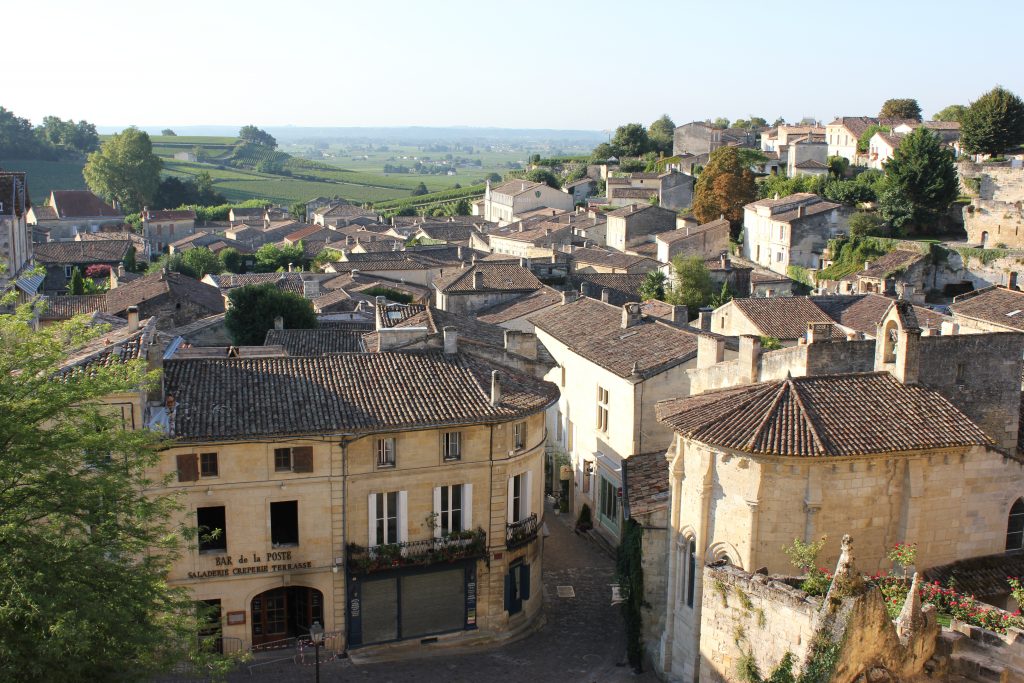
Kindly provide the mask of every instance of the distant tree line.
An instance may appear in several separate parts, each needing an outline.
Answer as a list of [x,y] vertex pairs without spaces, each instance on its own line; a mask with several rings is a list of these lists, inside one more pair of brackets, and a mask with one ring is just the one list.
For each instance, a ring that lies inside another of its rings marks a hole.
[[99,148],[99,138],[95,125],[83,120],[76,122],[72,120],[65,121],[55,116],[44,117],[41,125],[33,127],[29,120],[18,116],[3,107],[0,107],[0,148],[5,158],[36,160],[78,159]]

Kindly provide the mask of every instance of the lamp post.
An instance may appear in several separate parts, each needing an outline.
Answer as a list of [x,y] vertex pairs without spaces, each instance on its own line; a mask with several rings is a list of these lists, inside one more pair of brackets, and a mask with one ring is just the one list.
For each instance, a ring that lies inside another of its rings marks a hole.
[[324,635],[324,629],[318,621],[316,621],[310,626],[309,631],[310,637],[315,649],[315,679],[316,683],[319,683],[320,679],[319,674],[319,650],[323,643]]

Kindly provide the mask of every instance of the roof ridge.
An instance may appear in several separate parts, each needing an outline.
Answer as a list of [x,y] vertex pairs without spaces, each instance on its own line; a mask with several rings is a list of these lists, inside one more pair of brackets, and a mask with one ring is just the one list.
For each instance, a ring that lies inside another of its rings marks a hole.
[[819,453],[825,453],[827,449],[824,438],[819,433],[817,426],[814,421],[811,412],[804,402],[798,387],[798,383],[794,382],[792,377],[788,376],[786,382],[790,386],[802,414],[803,419],[812,435]]
[[746,450],[754,451],[756,445],[773,419],[780,404],[788,389],[792,389],[791,378],[786,379],[774,387],[770,384],[762,390],[752,391],[751,400],[743,406],[745,407],[775,390],[776,395],[768,409],[764,412],[758,424],[751,432],[750,436],[745,445]]

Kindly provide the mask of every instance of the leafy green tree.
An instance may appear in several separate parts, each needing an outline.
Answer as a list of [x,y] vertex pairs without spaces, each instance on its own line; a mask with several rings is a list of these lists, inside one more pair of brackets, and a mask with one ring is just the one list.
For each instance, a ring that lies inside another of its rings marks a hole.
[[255,255],[257,272],[271,272],[287,269],[290,265],[304,267],[306,260],[302,241],[292,245],[278,247],[273,244],[266,244],[259,248]]
[[639,288],[639,295],[643,301],[652,300],[664,300],[665,296],[665,290],[666,276],[661,270],[653,270],[646,274]]
[[896,98],[886,100],[883,104],[879,114],[879,118],[886,119],[905,119],[921,121],[921,109],[916,99],[910,98]]
[[611,143],[601,143],[595,147],[591,155],[591,161],[595,163],[601,163],[613,157],[618,157],[620,153]]
[[885,222],[881,217],[874,213],[868,212],[857,212],[849,219],[849,231],[851,237],[856,238],[871,236],[881,236],[885,231]]
[[617,128],[612,138],[611,145],[618,152],[617,157],[625,156],[634,157],[642,155],[651,149],[651,143],[646,129],[640,123],[630,123]]
[[225,317],[225,324],[235,343],[239,345],[259,345],[263,344],[267,331],[274,327],[274,317],[281,316],[284,320],[285,329],[311,329],[317,327],[317,319],[311,302],[298,294],[279,289],[272,283],[234,288],[229,294],[230,306]]
[[181,508],[173,497],[152,493],[162,483],[147,476],[159,461],[160,435],[146,429],[124,429],[119,411],[111,411],[102,401],[112,394],[136,394],[154,381],[142,361],[90,365],[89,371],[60,374],[68,354],[107,333],[79,318],[34,331],[31,322],[35,312],[26,304],[0,316],[0,493],[0,679],[8,681],[82,681],[145,680],[195,652],[197,624],[188,590],[169,586],[164,577],[185,540],[171,522]]
[[711,153],[708,163],[702,171],[695,187],[692,209],[693,214],[703,224],[723,216],[729,220],[735,231],[742,222],[744,205],[755,200],[757,191],[754,177],[749,166],[745,165],[737,149],[731,146],[718,148]]
[[122,264],[127,272],[135,272],[138,265],[136,261],[136,248],[132,244],[126,252],[125,256],[122,261]]
[[90,153],[82,173],[90,190],[107,200],[118,204],[126,211],[137,211],[150,204],[160,184],[160,172],[162,165],[161,159],[152,153],[152,145],[149,135],[133,126],[106,140],[98,151]]
[[724,117],[718,117],[713,120],[709,120],[708,122],[712,127],[723,130],[729,128],[730,120]]
[[48,145],[73,156],[83,155],[95,150],[99,147],[99,138],[94,125],[83,120],[76,124],[73,120],[66,121],[54,116],[48,116],[43,119],[43,124],[35,129],[36,134]]
[[830,156],[827,160],[830,174],[837,179],[843,179],[847,174],[850,164],[849,160],[841,156]]
[[411,192],[412,196],[420,196],[425,195],[429,193],[428,189],[423,182],[420,182],[416,188]]
[[857,147],[857,151],[860,153],[867,153],[870,147],[870,141],[874,134],[878,132],[888,133],[892,131],[890,126],[876,124],[872,124],[867,127],[858,140]]
[[182,262],[188,266],[194,273],[194,277],[200,279],[209,274],[220,274],[223,268],[222,264],[217,255],[211,252],[207,247],[196,247],[185,252],[182,256]]
[[660,118],[650,124],[648,131],[648,135],[652,150],[667,155],[672,154],[674,133],[676,126],[672,119],[667,114],[663,114]]
[[691,319],[696,317],[700,308],[708,304],[715,292],[715,287],[708,270],[700,256],[687,257],[678,256],[672,261],[673,275],[673,287],[666,291],[666,301],[671,304],[687,306],[688,314]]
[[277,145],[277,141],[274,137],[262,130],[252,125],[247,125],[240,129],[238,136],[243,141],[263,146],[272,149],[276,149]]
[[733,291],[729,286],[728,282],[723,282],[720,290],[712,296],[709,302],[709,306],[716,309],[732,300],[735,296]]
[[68,286],[68,293],[72,295],[81,295],[85,294],[85,283],[84,278],[79,268],[75,267],[72,272],[72,276]]
[[968,108],[966,105],[954,104],[946,107],[934,114],[932,118],[937,121],[952,122],[961,122],[964,115]]
[[1024,144],[1024,102],[1017,95],[997,85],[970,105],[961,118],[961,136],[960,141],[963,148],[968,154],[985,154],[998,155]]
[[0,150],[2,150],[4,160],[11,159],[52,159],[56,157],[56,151],[46,145],[35,133],[29,120],[17,116],[12,112],[0,106]]
[[930,232],[936,229],[941,217],[958,195],[959,183],[951,152],[942,146],[939,137],[924,127],[919,127],[904,138],[894,152],[894,156],[884,165],[885,179],[879,199],[880,215],[895,228]]
[[164,129],[160,132],[162,136],[176,136],[176,134],[174,130],[170,129]]
[[295,220],[304,222],[306,219],[306,204],[303,202],[297,202],[292,204],[290,209],[291,217]]
[[560,189],[561,184],[558,178],[550,169],[544,168],[537,168],[527,173],[524,177],[527,180],[545,184],[555,189]]
[[233,273],[241,273],[243,265],[243,258],[240,252],[231,246],[221,250],[217,255],[220,262],[222,272],[227,271]]
[[742,119],[732,122],[732,126],[736,128],[741,128],[749,130],[755,130],[767,127],[767,120],[761,117],[752,116],[747,120]]
[[499,173],[491,172],[486,178],[486,180],[491,182],[492,184],[496,183],[500,183],[502,181],[502,177]]

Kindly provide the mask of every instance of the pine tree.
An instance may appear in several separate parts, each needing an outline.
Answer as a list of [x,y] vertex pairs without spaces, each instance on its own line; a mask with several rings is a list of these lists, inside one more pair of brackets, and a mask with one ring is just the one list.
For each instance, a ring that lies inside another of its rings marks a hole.
[[68,290],[71,295],[85,295],[85,285],[83,276],[79,268],[75,267],[73,270],[70,282],[68,286]]
[[951,152],[943,147],[937,135],[922,126],[902,139],[894,152],[894,156],[885,165],[885,177],[879,199],[880,215],[896,229],[909,229],[920,232],[936,232],[943,214],[958,196],[959,184]]

